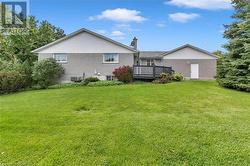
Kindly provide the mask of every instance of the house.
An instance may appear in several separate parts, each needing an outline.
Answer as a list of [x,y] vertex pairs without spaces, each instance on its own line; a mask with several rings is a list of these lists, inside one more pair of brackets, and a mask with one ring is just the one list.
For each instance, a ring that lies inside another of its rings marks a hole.
[[109,79],[108,80],[112,79],[112,73],[114,69],[124,65],[129,66],[134,66],[134,54],[138,51],[133,48],[120,43],[103,36],[94,32],[90,31],[86,29],[81,29],[77,31],[49,44],[35,50],[33,52],[38,54],[38,60],[49,58],[55,58],[58,63],[61,63],[65,70],[65,73],[61,81],[64,82],[68,82],[72,80],[76,80],[78,78],[85,78],[89,77],[96,76],[103,80]]
[[139,53],[140,64],[150,66],[154,65],[159,66],[165,66],[170,67],[176,72],[183,74],[186,79],[195,79],[208,80],[213,79],[216,75],[217,61],[218,59],[219,58],[205,50],[196,47],[188,44],[185,45],[177,48],[167,52],[157,51],[143,51]]
[[53,58],[65,68],[65,73],[61,81],[62,82],[68,82],[74,80],[95,76],[103,80],[112,80],[113,76],[112,72],[117,68],[121,66],[134,66],[134,75],[140,75],[144,72],[146,72],[150,79],[155,78],[154,72],[158,70],[158,76],[160,72],[171,70],[181,73],[188,79],[213,79],[216,74],[216,65],[218,57],[202,49],[189,45],[185,45],[176,49],[167,52],[165,51],[137,51],[137,41],[136,37],[131,44],[133,46],[127,46],[111,39],[86,29],[81,29],[79,30],[51,43],[33,51],[33,53],[37,53],[38,56],[38,60],[49,58]]

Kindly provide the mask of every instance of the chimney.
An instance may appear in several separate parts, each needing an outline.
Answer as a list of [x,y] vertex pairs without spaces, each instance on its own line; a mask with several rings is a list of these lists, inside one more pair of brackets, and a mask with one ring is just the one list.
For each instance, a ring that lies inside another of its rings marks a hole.
[[131,41],[131,45],[136,51],[137,49],[137,43],[138,39],[135,37],[134,36],[132,43]]

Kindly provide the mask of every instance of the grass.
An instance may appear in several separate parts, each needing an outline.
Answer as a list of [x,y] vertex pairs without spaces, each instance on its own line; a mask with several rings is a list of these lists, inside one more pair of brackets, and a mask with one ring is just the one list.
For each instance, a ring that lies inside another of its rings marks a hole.
[[0,96],[0,165],[99,165],[250,165],[250,94],[220,88],[214,81],[187,81],[179,83],[172,83],[164,85],[141,84],[135,85],[126,85],[110,87],[72,87],[60,89],[41,90],[25,92],[10,95]]

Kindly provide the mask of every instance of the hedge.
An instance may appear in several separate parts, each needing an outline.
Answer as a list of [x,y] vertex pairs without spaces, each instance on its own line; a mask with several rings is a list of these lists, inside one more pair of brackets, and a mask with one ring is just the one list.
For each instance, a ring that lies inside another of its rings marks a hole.
[[20,74],[19,72],[13,71],[0,71],[0,94],[9,93],[11,92],[15,92],[25,87],[26,80],[25,79],[25,75]]

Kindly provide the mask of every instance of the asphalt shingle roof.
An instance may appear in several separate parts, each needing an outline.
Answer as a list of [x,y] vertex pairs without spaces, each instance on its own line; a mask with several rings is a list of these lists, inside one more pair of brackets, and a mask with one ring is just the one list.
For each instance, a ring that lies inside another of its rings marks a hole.
[[162,58],[164,53],[166,53],[166,51],[140,51],[139,57],[142,58]]

